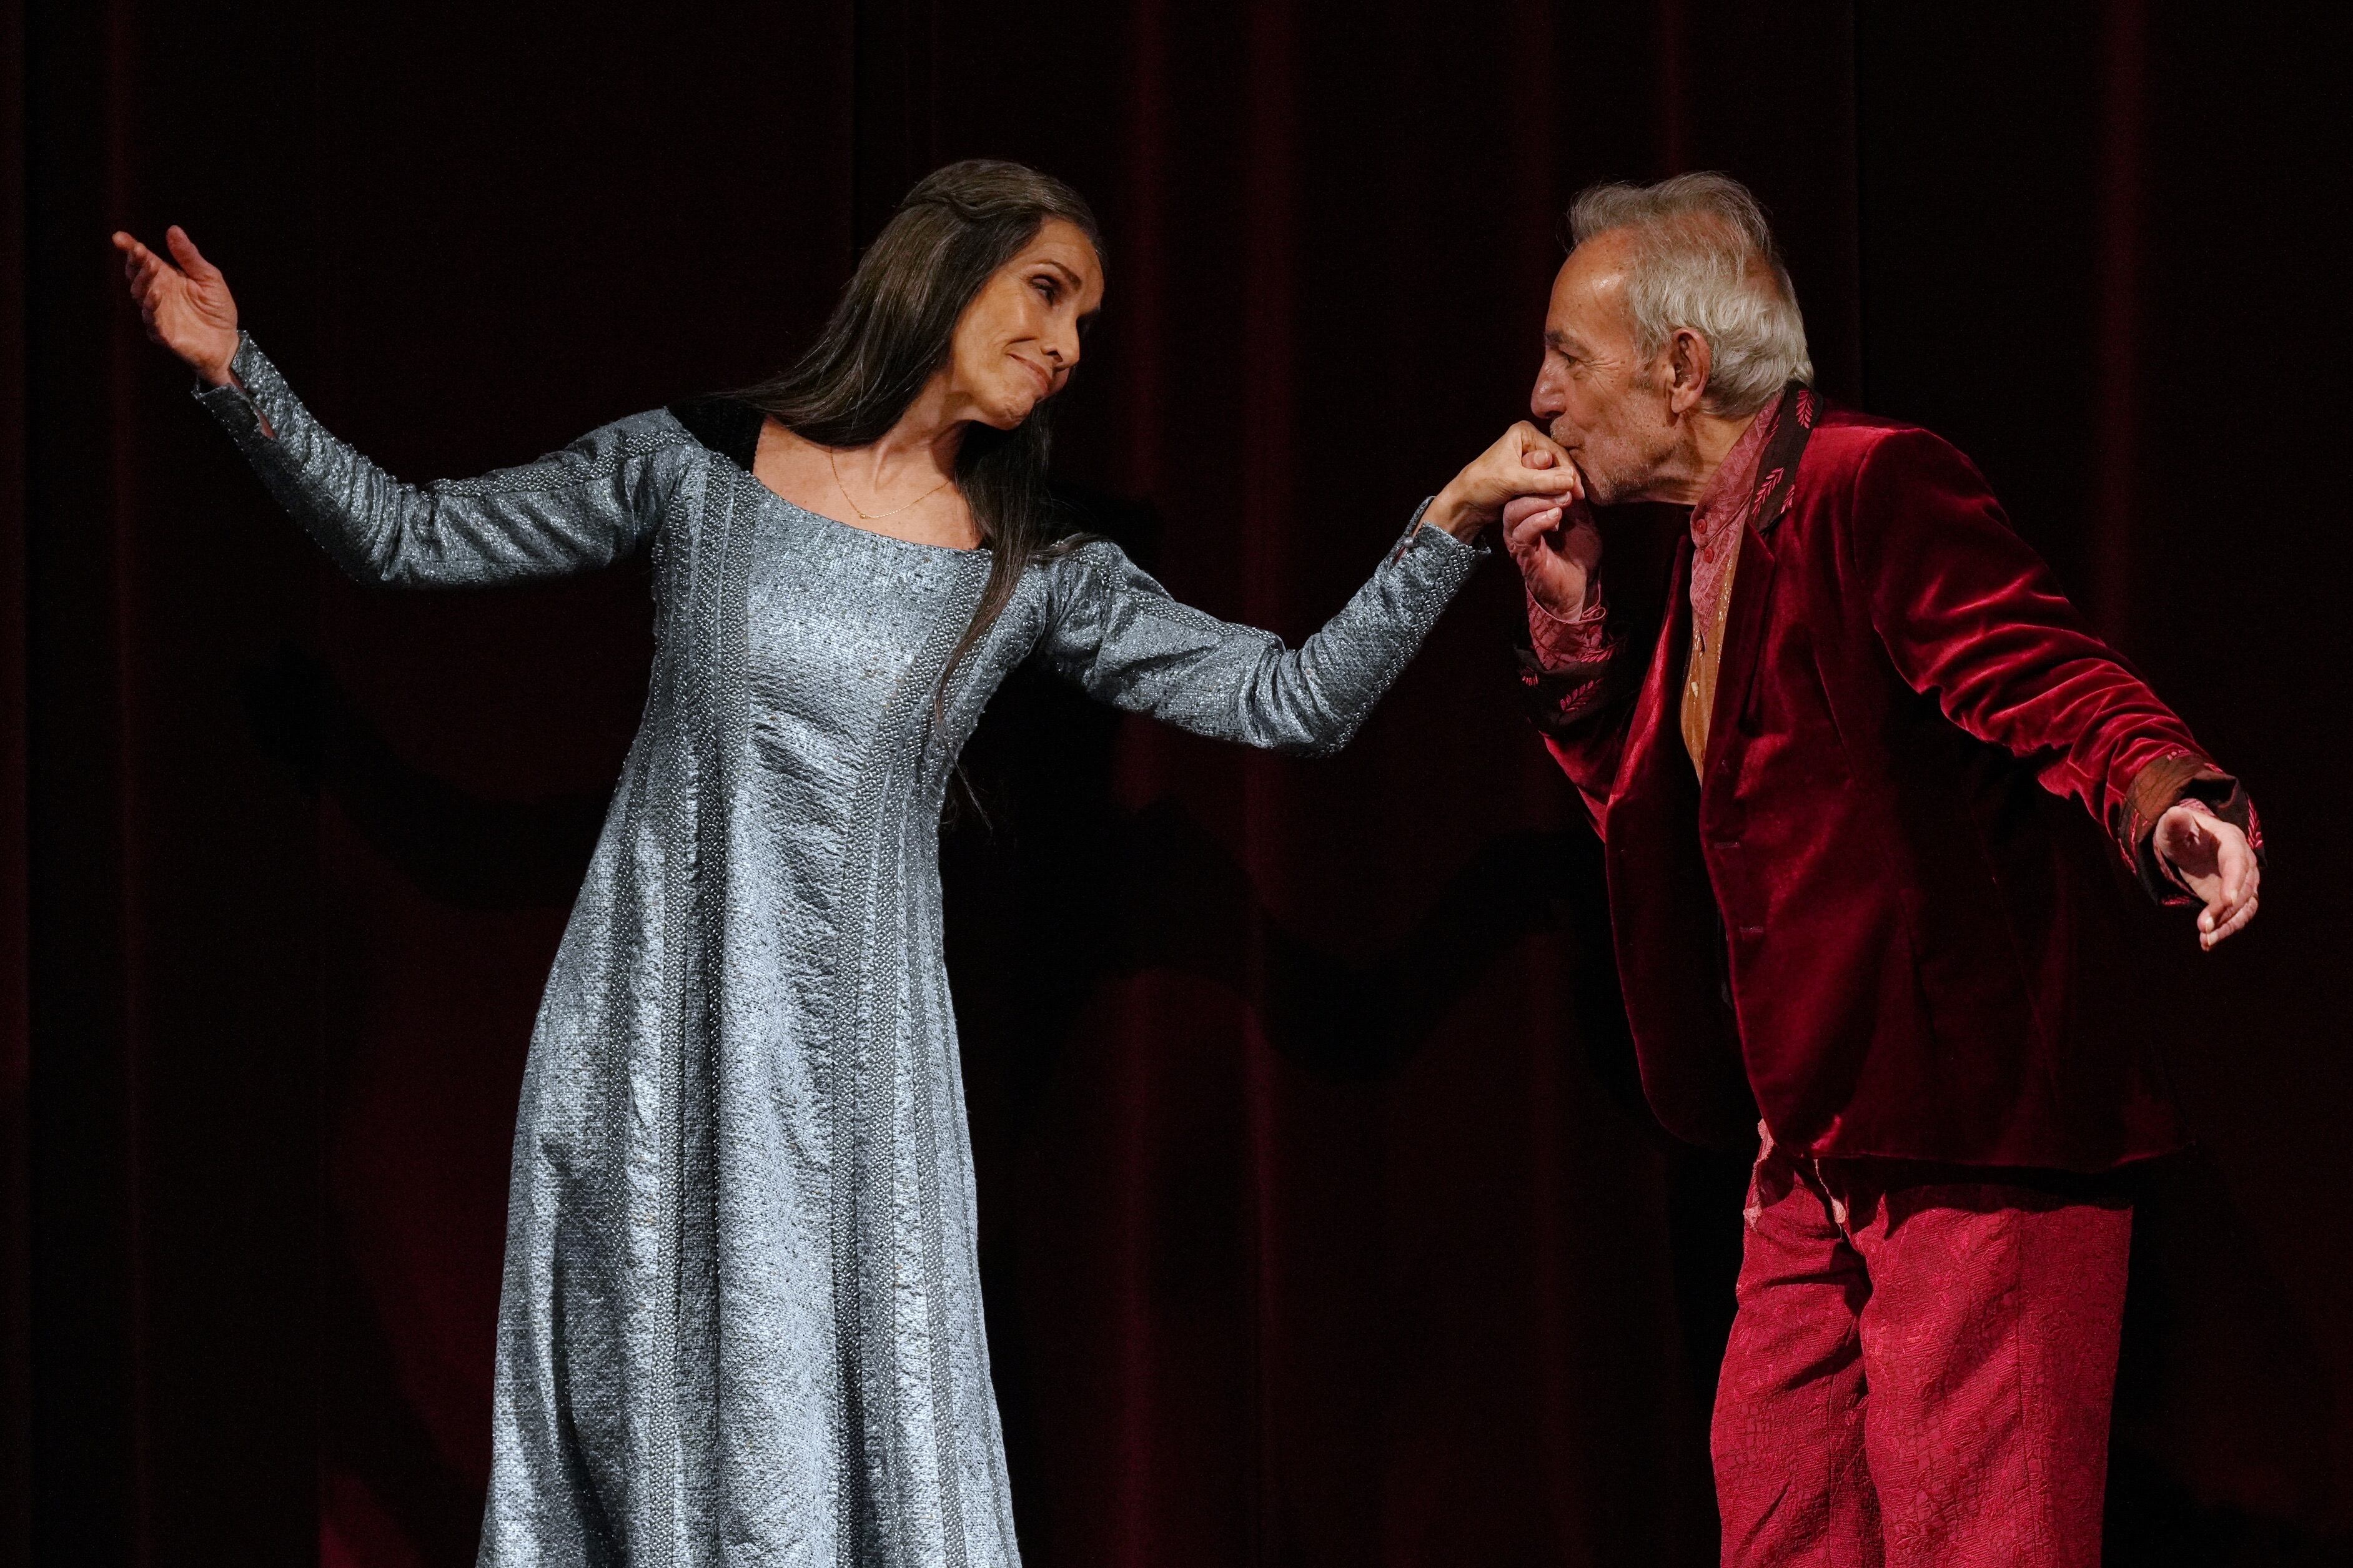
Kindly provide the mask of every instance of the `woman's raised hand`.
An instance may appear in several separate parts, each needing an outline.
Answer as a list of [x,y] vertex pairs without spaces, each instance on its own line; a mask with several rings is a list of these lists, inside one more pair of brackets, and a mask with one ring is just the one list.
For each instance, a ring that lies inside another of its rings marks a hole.
[[175,353],[211,385],[226,385],[231,381],[230,363],[238,346],[237,309],[221,271],[204,258],[184,229],[175,225],[167,229],[165,237],[173,260],[157,255],[129,234],[119,231],[112,236],[113,245],[125,255],[125,272],[149,336]]
[[1506,503],[1524,496],[1556,498],[1564,503],[1583,499],[1582,479],[1565,451],[1533,425],[1524,421],[1512,426],[1495,443],[1458,474],[1432,501],[1424,521],[1465,540],[1501,517]]

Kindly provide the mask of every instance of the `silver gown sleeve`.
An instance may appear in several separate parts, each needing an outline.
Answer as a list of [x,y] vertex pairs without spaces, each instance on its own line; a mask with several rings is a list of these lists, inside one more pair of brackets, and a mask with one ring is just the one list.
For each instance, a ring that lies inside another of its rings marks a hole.
[[1296,650],[1264,630],[1227,623],[1182,604],[1108,542],[1090,542],[1053,564],[1053,598],[1038,652],[1044,663],[1099,700],[1196,733],[1300,755],[1325,755],[1345,747],[1486,552],[1436,528],[1421,528],[1419,510],[1404,538],[1338,614]]
[[243,336],[231,367],[237,380],[227,386],[198,388],[196,399],[227,428],[272,494],[347,574],[361,581],[404,586],[461,586],[566,574],[607,564],[629,553],[655,527],[693,440],[670,415],[657,411],[609,425],[532,464],[467,479],[412,485],[396,479],[320,426],[248,335]]

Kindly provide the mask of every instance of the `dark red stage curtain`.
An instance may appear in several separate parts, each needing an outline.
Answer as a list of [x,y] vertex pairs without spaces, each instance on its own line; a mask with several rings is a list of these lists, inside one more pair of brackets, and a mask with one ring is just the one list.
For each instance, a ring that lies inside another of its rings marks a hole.
[[[272,5],[226,16],[120,0],[10,5],[8,293],[4,594],[24,632],[0,656],[0,1221],[6,1225],[0,1562],[457,1564],[470,1558],[487,1459],[487,1391],[511,1116],[536,994],[643,694],[650,616],[643,566],[529,593],[406,597],[351,588],[275,513],[121,303],[106,232],[184,222],[229,273],[253,329],[329,424],[404,475],[457,474],[532,455],[620,413],[756,377],[791,354],[908,182],[953,156],[1033,160],[1094,198],[1109,237],[1110,303],[1061,418],[1059,466],[1097,520],[1194,604],[1304,636],[1358,583],[1414,505],[1523,409],[1564,204],[1586,182],[1720,166],[1752,183],[1781,225],[1829,392],[1944,429],[1980,460],[2027,533],[2257,795],[2278,857],[2254,932],[2206,962],[2181,931],[2186,1088],[2211,1149],[2158,1188],[2142,1227],[2115,1472],[2112,1562],[2319,1563],[2352,1525],[2353,1263],[2333,1163],[2353,1100],[2332,966],[2353,869],[2330,725],[2342,526],[2325,356],[2346,325],[2311,208],[2347,138],[2322,112],[2341,41],[2112,1],[2011,26],[1977,14],[1699,5],[937,4],[881,0],[649,15],[621,6]],[[1504,639],[1517,590],[1501,567],[1479,580],[1354,748],[1324,764],[1255,757],[1109,717],[1042,680],[1008,687],[974,747],[991,823],[951,835],[949,920],[979,1173],[990,1331],[1025,1552],[1032,1564],[1707,1563],[1715,1556],[1704,1426],[1737,1245],[1738,1164],[1671,1144],[1632,1086],[1587,829],[1514,710]]]

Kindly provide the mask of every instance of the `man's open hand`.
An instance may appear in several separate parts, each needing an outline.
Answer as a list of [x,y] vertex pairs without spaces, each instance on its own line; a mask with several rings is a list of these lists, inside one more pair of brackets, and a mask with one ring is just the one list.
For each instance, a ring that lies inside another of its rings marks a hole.
[[2166,811],[2154,831],[2153,848],[2175,871],[2186,888],[2205,903],[2197,921],[2201,949],[2210,951],[2249,923],[2257,912],[2260,869],[2253,848],[2238,827],[2215,816],[2197,801],[2183,801]]

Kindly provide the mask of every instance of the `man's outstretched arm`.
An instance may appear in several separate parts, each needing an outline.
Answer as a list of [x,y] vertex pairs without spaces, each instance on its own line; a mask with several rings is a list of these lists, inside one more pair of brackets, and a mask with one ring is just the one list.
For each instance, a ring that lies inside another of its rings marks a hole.
[[1925,430],[1892,431],[1873,448],[1857,477],[1852,522],[1854,556],[1869,587],[1872,622],[1901,676],[1967,731],[2037,764],[2043,786],[2078,800],[2109,830],[2123,858],[2155,897],[2169,903],[2199,902],[2200,943],[2209,949],[2243,927],[2254,913],[2262,858],[2260,825],[2240,784],[2214,765],[2179,717],[2089,628],[2042,560],[2010,530],[1983,478],[1955,448]]

